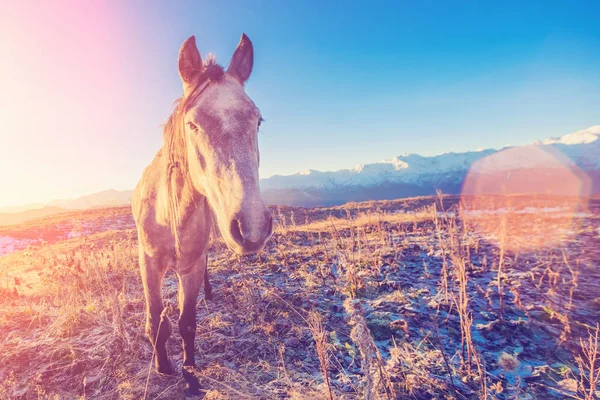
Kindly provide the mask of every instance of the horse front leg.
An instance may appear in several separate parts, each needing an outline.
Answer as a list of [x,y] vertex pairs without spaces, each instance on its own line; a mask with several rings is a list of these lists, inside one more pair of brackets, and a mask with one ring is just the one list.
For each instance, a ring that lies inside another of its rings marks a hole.
[[146,303],[146,333],[154,349],[155,366],[157,371],[162,374],[173,375],[175,371],[174,367],[168,356],[166,348],[166,343],[172,332],[172,327],[168,315],[163,311],[164,307],[162,293],[162,284],[166,269],[158,266],[156,262],[145,255],[146,254],[140,254],[140,268]]
[[205,263],[206,267],[205,266],[204,281],[204,285],[205,299],[208,300],[212,300],[213,298],[212,287],[209,281],[208,268],[208,255],[206,255],[206,259]]
[[186,395],[197,395],[201,394],[199,381],[196,375],[194,375],[196,365],[195,362],[195,348],[194,344],[196,333],[196,308],[199,292],[205,277],[206,265],[206,258],[200,257],[202,261],[185,270],[178,273],[179,281],[179,293],[178,293],[180,312],[179,323],[179,328],[182,339],[183,353],[183,375],[187,383]]

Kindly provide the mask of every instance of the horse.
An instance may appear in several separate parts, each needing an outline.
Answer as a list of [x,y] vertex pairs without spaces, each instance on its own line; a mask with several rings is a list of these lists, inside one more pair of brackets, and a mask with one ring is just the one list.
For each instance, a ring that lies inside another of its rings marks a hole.
[[263,249],[273,230],[273,219],[261,196],[258,171],[260,161],[258,145],[258,132],[262,119],[259,109],[245,92],[244,85],[252,72],[254,56],[253,43],[243,33],[226,71],[211,55],[203,61],[197,48],[194,35],[185,40],[179,51],[178,68],[183,87],[183,94],[177,102],[163,129],[163,144],[152,161],[145,169],[133,195],[132,210],[138,233],[139,249],[139,264],[146,303],[146,333],[154,350],[154,365],[159,374],[175,375],[175,368],[167,353],[166,343],[172,332],[172,326],[163,305],[162,284],[167,269],[174,270],[178,278],[179,330],[182,338],[183,358],[183,375],[187,383],[185,395],[201,395],[200,386],[195,370],[196,304],[204,280],[206,295],[210,295],[207,268],[207,251],[211,235],[220,234],[228,248],[238,254],[256,253]]

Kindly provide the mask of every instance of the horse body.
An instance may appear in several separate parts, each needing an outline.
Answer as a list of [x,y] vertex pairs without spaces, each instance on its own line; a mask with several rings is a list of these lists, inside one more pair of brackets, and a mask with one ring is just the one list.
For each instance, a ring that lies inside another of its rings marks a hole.
[[243,87],[251,72],[253,60],[253,48],[248,38],[244,34],[226,72],[212,61],[203,63],[192,36],[183,44],[179,56],[179,71],[185,92],[165,127],[163,146],[146,169],[134,192],[132,209],[138,232],[140,269],[146,301],[146,332],[155,350],[155,366],[159,373],[173,374],[175,370],[166,352],[166,342],[173,331],[168,317],[163,311],[162,284],[167,269],[173,269],[179,278],[178,299],[180,313],[178,327],[182,337],[184,376],[188,383],[187,394],[200,394],[198,380],[185,367],[195,367],[194,344],[196,325],[196,301],[203,282],[208,296],[210,292],[207,270],[207,250],[212,232],[220,232],[229,249],[241,254],[260,251],[272,233],[272,218],[261,197],[258,182],[258,156],[257,133],[261,118],[258,109],[245,93]]

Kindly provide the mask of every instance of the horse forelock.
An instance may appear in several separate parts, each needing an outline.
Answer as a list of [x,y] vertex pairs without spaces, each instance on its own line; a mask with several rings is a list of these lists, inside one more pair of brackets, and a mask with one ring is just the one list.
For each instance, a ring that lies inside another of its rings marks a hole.
[[188,96],[184,95],[175,101],[174,110],[163,127],[163,138],[162,165],[164,182],[166,190],[166,214],[170,227],[175,239],[176,256],[180,257],[180,241],[178,235],[178,229],[181,225],[184,216],[180,209],[181,203],[178,191],[178,183],[183,180],[191,184],[188,172],[188,165],[185,136],[184,114],[206,87],[212,83],[222,81],[225,74],[223,67],[217,64],[213,56],[209,55],[193,89]]

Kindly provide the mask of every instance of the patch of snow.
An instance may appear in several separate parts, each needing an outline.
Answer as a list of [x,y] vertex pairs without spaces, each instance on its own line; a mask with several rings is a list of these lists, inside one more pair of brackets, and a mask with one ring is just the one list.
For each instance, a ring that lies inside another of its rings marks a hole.
[[0,236],[0,256],[17,251],[19,251],[27,248],[27,246],[38,241],[29,239],[18,239],[8,236]]
[[352,171],[359,173],[364,169],[365,165],[363,164],[359,164],[359,165],[355,167]]
[[[460,215],[468,217],[478,217],[486,215],[497,215],[516,214],[520,215],[537,214],[545,214],[546,217],[561,217],[570,216],[576,218],[587,218],[593,216],[593,213],[577,212],[573,212],[567,207],[545,207],[541,208],[531,207],[526,207],[522,209],[499,208],[497,209],[483,209],[461,210]],[[450,212],[442,213],[444,212],[438,212],[438,216],[455,217],[454,213]]]
[[439,217],[454,218],[456,217],[456,214],[453,212],[437,212],[437,216]]
[[567,145],[588,144],[597,141],[600,136],[600,125],[596,125],[589,128],[565,135],[559,138],[551,138],[546,140],[541,143],[545,144],[562,144]]

